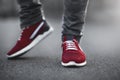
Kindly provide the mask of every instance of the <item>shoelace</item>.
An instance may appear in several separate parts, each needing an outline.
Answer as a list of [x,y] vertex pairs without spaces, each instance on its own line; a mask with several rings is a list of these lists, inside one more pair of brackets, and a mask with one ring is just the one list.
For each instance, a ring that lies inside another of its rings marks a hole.
[[20,41],[22,37],[23,33],[25,30],[26,29],[30,28],[28,27],[24,28],[23,28],[21,32],[20,37],[19,36],[18,41]]
[[72,41],[66,41],[66,50],[77,50],[77,48],[74,42]]
[[20,38],[19,36],[18,41],[20,41],[21,40],[23,31],[21,31]]

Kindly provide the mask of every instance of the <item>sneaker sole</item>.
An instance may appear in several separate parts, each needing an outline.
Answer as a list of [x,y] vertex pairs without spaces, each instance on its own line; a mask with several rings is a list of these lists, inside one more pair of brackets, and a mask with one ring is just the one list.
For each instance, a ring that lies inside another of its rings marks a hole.
[[81,67],[86,65],[87,63],[87,61],[85,61],[82,63],[76,63],[75,61],[71,61],[67,63],[65,63],[61,62],[62,65],[66,67],[75,66]]
[[54,30],[51,26],[50,29],[42,35],[38,35],[29,45],[17,52],[12,55],[7,55],[8,58],[13,58],[18,57],[24,54],[31,49],[36,45],[42,40],[54,31]]

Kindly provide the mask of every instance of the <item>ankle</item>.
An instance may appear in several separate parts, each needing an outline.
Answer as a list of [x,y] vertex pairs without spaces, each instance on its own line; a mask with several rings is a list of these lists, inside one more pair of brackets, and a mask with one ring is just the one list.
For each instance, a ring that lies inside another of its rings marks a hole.
[[75,39],[78,43],[80,41],[81,37],[82,36],[77,37],[79,36],[68,35],[64,35],[63,37],[62,35],[62,40],[63,42],[68,41],[73,41]]

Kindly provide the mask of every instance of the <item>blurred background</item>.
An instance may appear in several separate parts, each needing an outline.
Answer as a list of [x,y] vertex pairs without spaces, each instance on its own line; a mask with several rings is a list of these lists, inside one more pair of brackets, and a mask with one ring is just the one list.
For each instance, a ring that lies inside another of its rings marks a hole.
[[120,80],[120,27],[120,0],[90,0],[89,2],[88,11],[86,19],[86,23],[83,29],[84,35],[82,39],[80,44],[87,56],[87,59],[88,63],[86,67],[81,69],[77,68],[71,68],[67,69],[62,67],[60,63],[62,50],[61,52],[61,34],[62,26],[63,4],[63,0],[41,0],[43,11],[44,9],[44,15],[46,19],[50,26],[51,26],[55,29],[52,35],[40,42],[40,44],[19,59],[13,60],[7,60],[6,58],[6,54],[15,44],[20,34],[21,30],[19,25],[20,23],[18,15],[19,9],[20,11],[18,4],[17,6],[16,0],[0,0],[0,78],[3,80],[57,80],[87,80]]

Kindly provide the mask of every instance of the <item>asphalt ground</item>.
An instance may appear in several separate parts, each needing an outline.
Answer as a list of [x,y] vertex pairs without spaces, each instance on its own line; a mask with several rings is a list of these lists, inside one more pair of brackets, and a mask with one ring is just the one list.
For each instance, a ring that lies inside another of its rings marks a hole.
[[84,30],[84,35],[82,39],[80,44],[82,47],[87,56],[87,65],[84,67],[71,67],[67,68],[62,66],[61,63],[61,56],[62,52],[61,45],[61,31],[62,29],[61,24],[61,20],[47,19],[48,23],[55,29],[53,33],[45,39],[43,40],[35,47],[30,51],[21,57],[16,59],[10,60],[7,59],[6,54],[14,45],[16,41],[19,36],[20,32],[19,24],[19,20],[15,18],[16,19],[5,19],[0,20],[0,80],[120,80],[120,35],[120,30],[119,26],[111,25],[107,26],[103,25],[90,24],[86,24],[83,30]]

